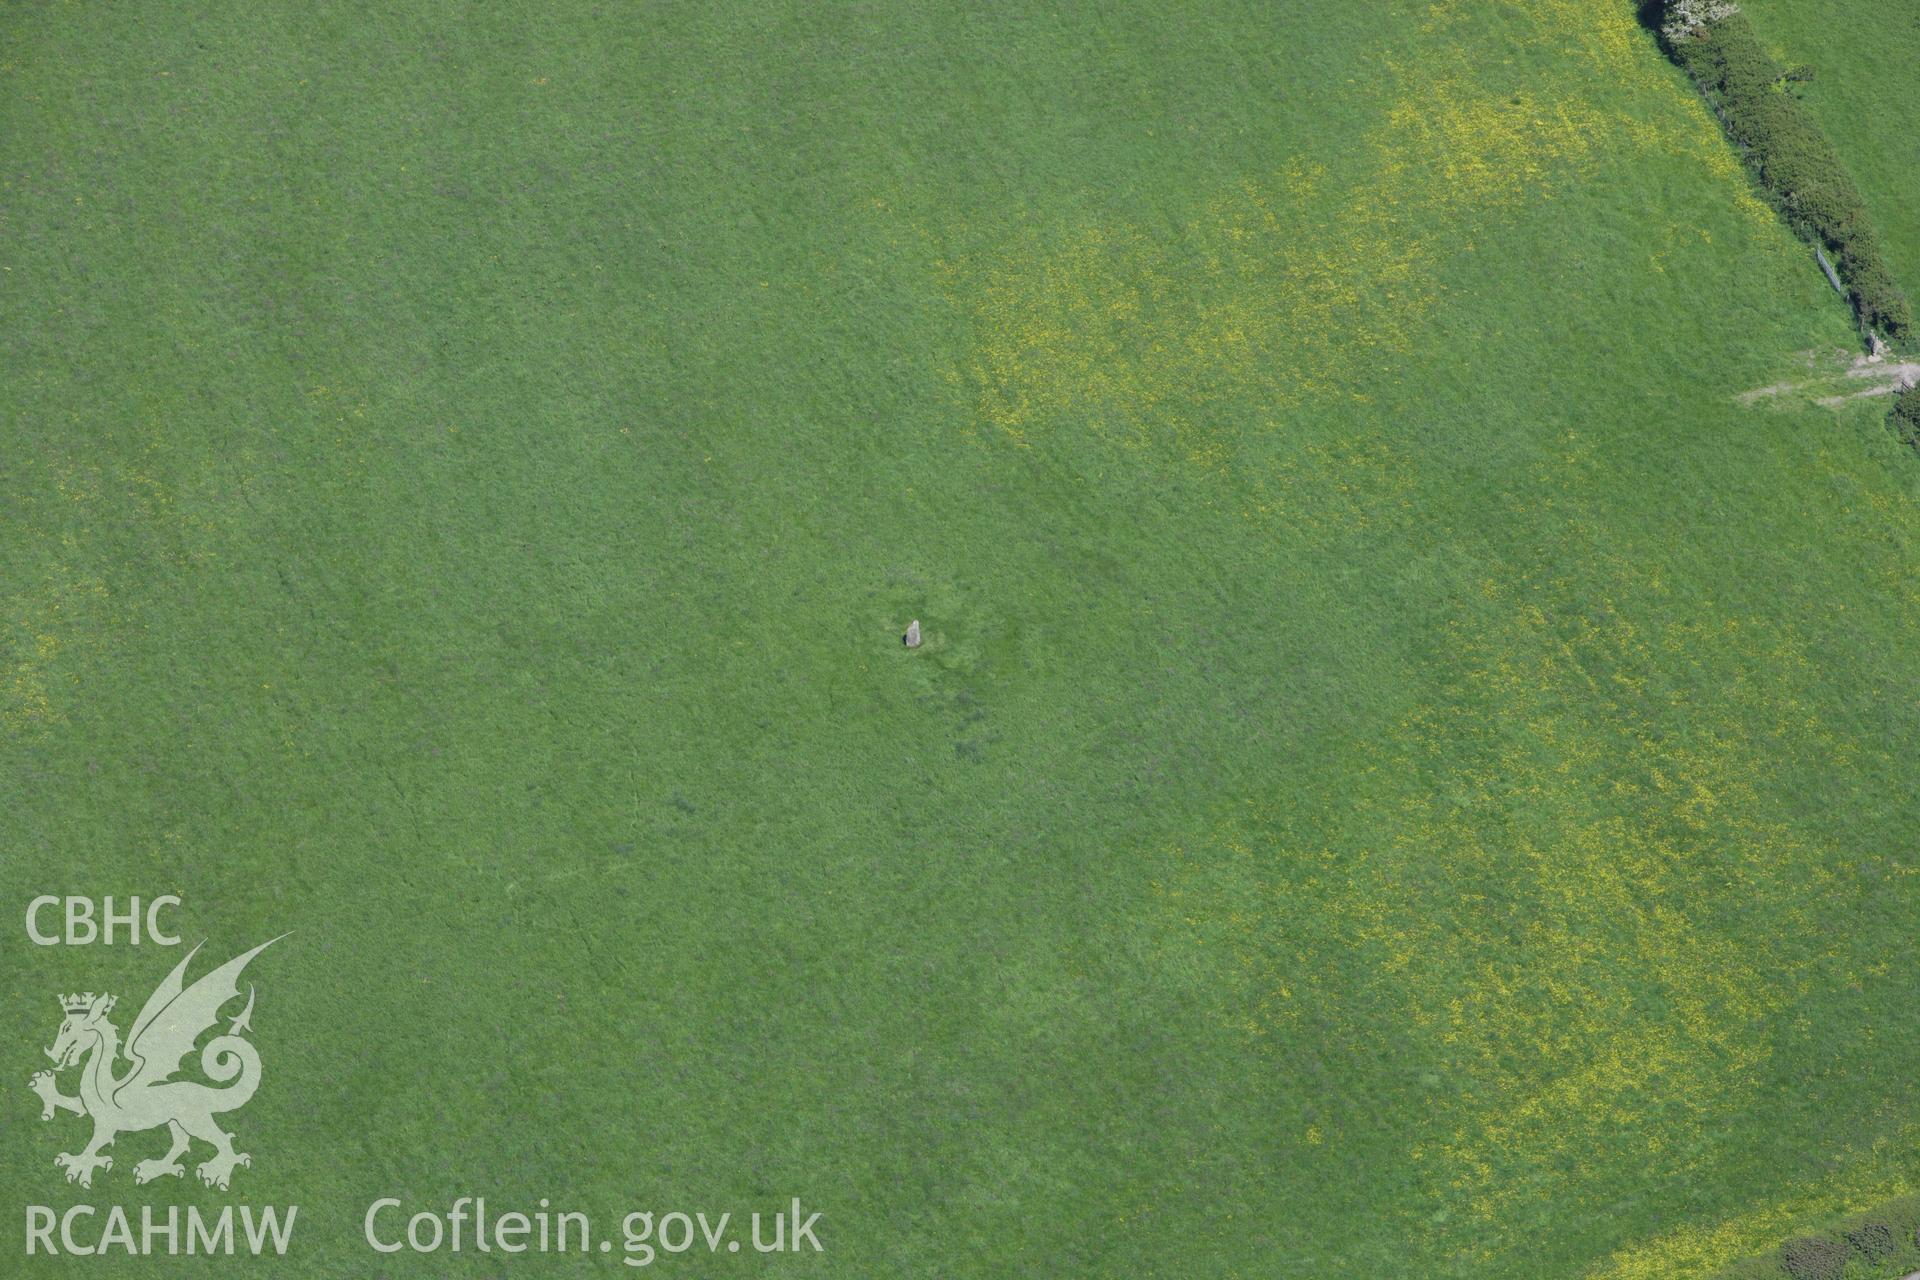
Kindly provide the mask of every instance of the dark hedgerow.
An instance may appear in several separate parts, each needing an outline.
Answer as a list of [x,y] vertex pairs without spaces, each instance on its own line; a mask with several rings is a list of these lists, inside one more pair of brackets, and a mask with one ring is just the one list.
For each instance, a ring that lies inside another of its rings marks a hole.
[[1850,1249],[1868,1263],[1877,1264],[1891,1259],[1897,1253],[1892,1228],[1884,1222],[1866,1221],[1842,1234]]
[[1712,1280],[1806,1280],[1810,1277],[1843,1277],[1847,1280],[1893,1280],[1920,1270],[1920,1197],[1910,1195],[1882,1203],[1870,1212],[1845,1219],[1824,1232],[1791,1240],[1767,1253],[1742,1259],[1715,1272]]
[[[1878,235],[1867,217],[1862,197],[1828,139],[1800,101],[1785,89],[1787,74],[1765,52],[1747,18],[1736,12],[1691,26],[1669,22],[1666,47],[1702,91],[1773,203],[1798,232],[1832,252],[1862,327],[1897,342],[1912,336],[1914,318],[1911,305],[1888,269]],[[1680,0],[1668,0],[1669,19],[1685,8]]]
[[1810,1236],[1788,1241],[1780,1247],[1780,1260],[1782,1267],[1793,1280],[1843,1280],[1849,1254],[1848,1247],[1835,1238]]
[[[1890,416],[1890,422],[1900,439],[1910,446],[1920,450],[1920,386],[1905,388],[1896,394]],[[1916,1236],[1916,1245],[1920,1247],[1920,1235]]]

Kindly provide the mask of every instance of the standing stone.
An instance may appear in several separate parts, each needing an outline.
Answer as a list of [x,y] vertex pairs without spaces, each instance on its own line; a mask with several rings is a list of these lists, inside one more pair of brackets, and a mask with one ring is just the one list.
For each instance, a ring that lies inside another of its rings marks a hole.
[[1869,330],[1868,335],[1870,351],[1870,361],[1877,362],[1884,360],[1889,351],[1888,346],[1877,333]]
[[903,637],[903,644],[910,649],[919,647],[922,641],[920,624],[918,620],[914,619],[910,623]]

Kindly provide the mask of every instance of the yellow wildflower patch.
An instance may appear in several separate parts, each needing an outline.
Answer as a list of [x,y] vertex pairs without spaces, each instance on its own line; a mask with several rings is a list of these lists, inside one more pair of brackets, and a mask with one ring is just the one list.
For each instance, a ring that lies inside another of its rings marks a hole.
[[[1430,56],[1388,62],[1386,79],[1397,87],[1378,124],[1358,143],[1368,162],[1360,179],[1342,184],[1318,168],[1297,162],[1204,197],[1172,228],[1083,215],[1068,224],[1033,226],[992,253],[942,262],[944,288],[970,315],[976,348],[959,378],[974,389],[979,420],[1004,439],[1031,445],[1037,432],[1073,427],[1134,447],[1155,443],[1205,470],[1226,470],[1253,433],[1274,429],[1304,404],[1366,401],[1366,383],[1381,367],[1412,352],[1423,321],[1442,300],[1439,270],[1451,255],[1472,250],[1472,228],[1490,216],[1645,153],[1685,155],[1724,177],[1742,205],[1764,221],[1768,216],[1697,101],[1676,97],[1675,113],[1651,120],[1623,113],[1601,90],[1618,73],[1650,78],[1670,74],[1631,18],[1612,8],[1547,1],[1518,7],[1533,20],[1531,43],[1582,57],[1594,92],[1569,94],[1563,81],[1492,88],[1470,54],[1436,40]],[[1431,36],[1459,16],[1454,5],[1433,5],[1426,27]],[[1271,415],[1251,424],[1243,408],[1250,398]]]

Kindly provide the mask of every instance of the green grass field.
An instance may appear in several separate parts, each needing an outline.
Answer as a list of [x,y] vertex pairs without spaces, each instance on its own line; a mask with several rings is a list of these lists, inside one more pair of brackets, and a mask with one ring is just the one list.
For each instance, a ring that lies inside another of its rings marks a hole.
[[[0,880],[14,924],[1,926],[0,1253],[18,1256],[21,1205],[299,1204],[284,1277],[488,1277],[499,1256],[371,1253],[360,1217],[376,1197],[589,1209],[820,1210],[823,1254],[660,1257],[683,1276],[1689,1277],[1920,1185],[1912,744],[1920,739],[1920,464],[1884,429],[1885,404],[1752,406],[1736,398],[1856,342],[1848,312],[1750,186],[1708,112],[1624,3],[869,5],[766,0],[750,5],[13,7],[0,22]],[[33,947],[17,923],[34,894],[167,894],[209,964],[291,929],[251,970],[265,1083],[231,1125],[255,1157],[227,1193],[129,1175],[165,1138],[129,1134],[90,1191],[52,1166],[86,1131],[27,1091],[71,990],[113,990],[127,1020],[181,953],[157,947]],[[1910,292],[1920,281],[1911,127],[1844,123],[1899,56],[1755,0],[1762,33],[1821,73],[1809,96],[1873,201]],[[34,1257],[22,1275],[202,1275],[193,1260]],[[516,1259],[526,1275],[625,1274],[618,1255]]]

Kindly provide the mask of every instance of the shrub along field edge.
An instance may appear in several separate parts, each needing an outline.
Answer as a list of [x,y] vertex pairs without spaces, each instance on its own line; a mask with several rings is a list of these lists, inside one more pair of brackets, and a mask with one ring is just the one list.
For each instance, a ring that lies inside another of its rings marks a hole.
[[1890,414],[1890,422],[1900,439],[1920,451],[1920,386],[1905,388],[1897,393]]
[[1704,6],[1696,0],[1668,0],[1662,42],[1708,101],[1771,202],[1800,234],[1832,253],[1862,328],[1903,346],[1912,340],[1914,320],[1911,304],[1894,279],[1859,190],[1814,118],[1788,89],[1789,75],[1768,55],[1747,18],[1730,6]]
[[1906,1196],[1846,1219],[1827,1230],[1791,1239],[1769,1253],[1737,1262],[1715,1274],[1715,1280],[1845,1280],[1846,1276],[1899,1277],[1920,1269],[1920,1196]]

